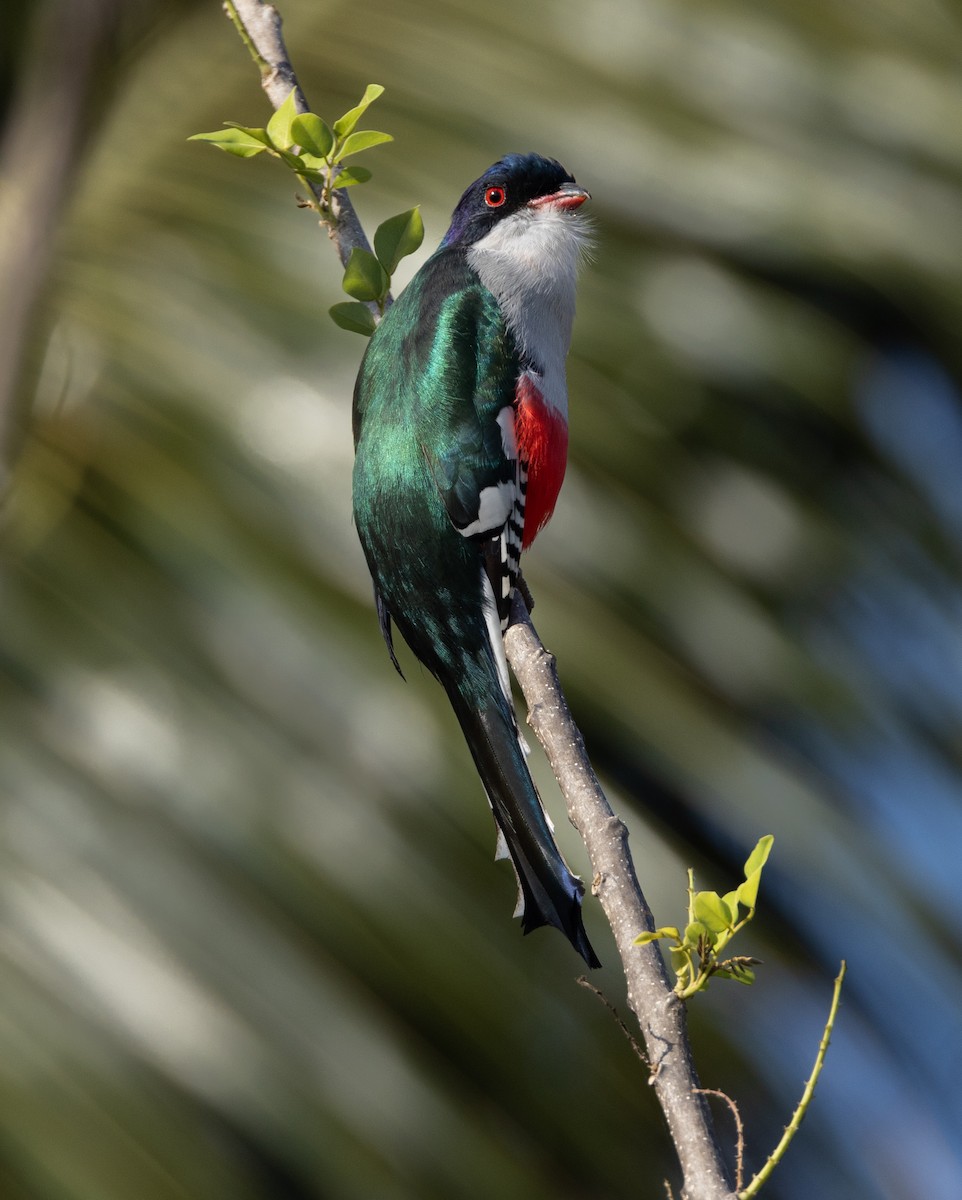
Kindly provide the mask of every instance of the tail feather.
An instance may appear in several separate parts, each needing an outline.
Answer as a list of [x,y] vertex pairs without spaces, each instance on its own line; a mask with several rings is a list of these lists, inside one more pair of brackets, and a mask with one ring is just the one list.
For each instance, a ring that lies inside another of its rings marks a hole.
[[524,934],[543,925],[551,925],[563,932],[590,968],[601,966],[591,946],[583,924],[581,905],[585,885],[569,869],[554,841],[549,822],[523,757],[513,717],[501,699],[478,707],[457,693],[449,695],[490,801],[499,832],[499,847],[505,846],[516,871],[519,885],[519,901],[516,915],[521,915]]

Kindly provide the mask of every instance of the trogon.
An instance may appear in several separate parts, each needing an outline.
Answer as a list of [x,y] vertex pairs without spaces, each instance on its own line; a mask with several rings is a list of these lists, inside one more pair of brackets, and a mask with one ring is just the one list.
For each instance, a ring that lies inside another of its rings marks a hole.
[[466,188],[441,244],[382,318],[363,357],[354,394],[354,518],[374,586],[380,625],[395,665],[391,622],[445,690],[460,723],[496,819],[500,855],[510,856],[519,881],[518,911],[524,932],[549,924],[561,930],[590,966],[599,965],[582,923],[583,885],[562,858],[527,766],[512,703],[503,639],[521,556],[551,516],[565,474],[568,434],[565,362],[574,318],[576,274],[589,237],[581,207],[589,195],[558,162],[536,154],[507,155]]

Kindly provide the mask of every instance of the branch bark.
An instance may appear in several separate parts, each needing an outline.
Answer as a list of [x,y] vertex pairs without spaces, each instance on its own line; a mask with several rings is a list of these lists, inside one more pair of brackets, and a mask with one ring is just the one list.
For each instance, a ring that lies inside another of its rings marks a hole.
[[655,929],[652,915],[639,884],[629,848],[627,828],[611,809],[585,751],[582,735],[572,717],[558,678],[555,659],[543,647],[520,596],[516,594],[505,641],[508,660],[529,706],[528,721],[546,753],[567,804],[569,817],[585,843],[593,871],[592,892],[600,901],[613,932],[627,982],[629,1003],[639,1022],[651,1071],[651,1081],[666,1118],[682,1171],[686,1200],[734,1200],[732,1192],[692,1059],[684,1003],[674,994],[657,944],[634,945],[638,933]]
[[[544,748],[566,800],[569,816],[585,843],[594,873],[592,891],[599,899],[613,931],[627,981],[629,1000],[645,1041],[653,1086],[664,1113],[682,1167],[684,1200],[735,1200],[692,1060],[684,1003],[674,994],[657,945],[635,946],[636,934],[654,928],[651,914],[639,885],[628,846],[628,831],[609,805],[586,755],[583,740],[572,718],[559,683],[554,661],[541,644],[521,597],[516,594],[505,642],[508,659],[528,703],[530,725]],[[274,7],[260,0],[225,0],[224,6],[258,63],[265,91],[276,109],[295,87],[298,110],[307,111],[281,35],[281,18]],[[343,264],[354,245],[370,248],[347,194],[338,192],[331,235]]]

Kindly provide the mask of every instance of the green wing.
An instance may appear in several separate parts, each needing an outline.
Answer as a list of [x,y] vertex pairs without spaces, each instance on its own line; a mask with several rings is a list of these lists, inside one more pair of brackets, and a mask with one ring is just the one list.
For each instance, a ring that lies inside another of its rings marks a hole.
[[[484,288],[457,249],[440,250],[425,266],[384,317],[365,355],[355,394],[354,426],[359,452],[393,456],[412,472],[411,487],[417,487],[416,465],[410,462],[412,447],[420,454],[451,523],[457,531],[484,537],[500,526],[494,519],[501,506],[510,511],[508,495],[515,483],[516,466],[511,415],[519,363],[518,353],[494,296]],[[382,463],[389,478],[394,472],[390,464]],[[367,437],[369,422],[376,426]]]
[[374,584],[382,630],[390,649],[392,618],[417,656],[438,675],[472,644],[480,651],[488,637],[479,570],[484,563],[500,606],[506,604],[504,539],[494,540],[505,522],[510,489],[515,486],[516,466],[509,451],[513,448],[513,398],[521,360],[494,296],[484,288],[458,249],[442,249],[428,261],[383,319],[370,342],[360,370],[354,398],[354,520]]

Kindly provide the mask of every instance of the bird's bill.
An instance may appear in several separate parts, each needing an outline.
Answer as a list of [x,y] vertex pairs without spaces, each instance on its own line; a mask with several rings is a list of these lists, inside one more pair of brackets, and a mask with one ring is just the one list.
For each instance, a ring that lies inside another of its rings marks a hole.
[[529,202],[529,207],[536,208],[552,208],[560,210],[568,210],[577,208],[591,197],[589,192],[575,183],[566,183],[554,193],[539,197]]

